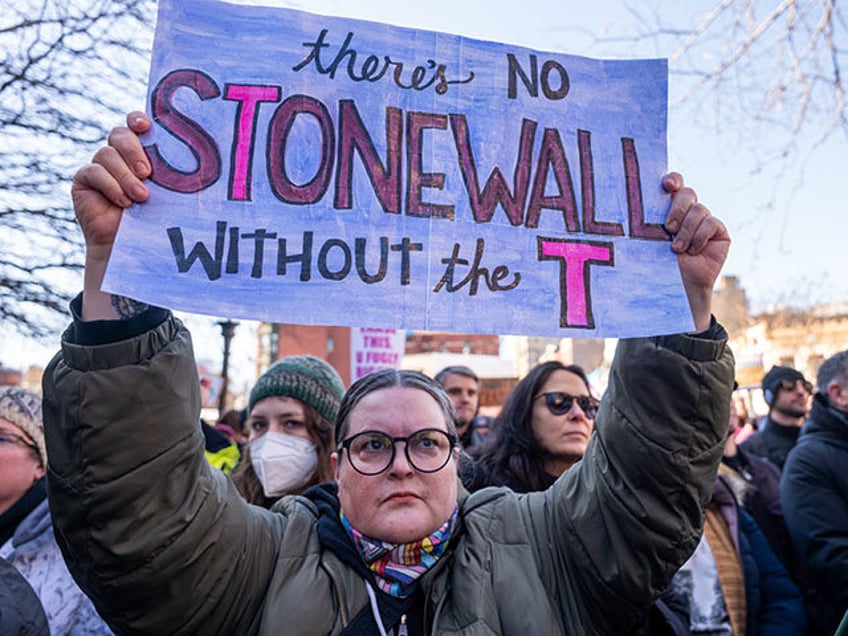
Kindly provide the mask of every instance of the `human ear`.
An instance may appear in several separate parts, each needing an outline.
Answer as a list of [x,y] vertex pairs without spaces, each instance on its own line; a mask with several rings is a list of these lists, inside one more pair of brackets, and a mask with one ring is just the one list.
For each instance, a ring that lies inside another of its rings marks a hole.
[[335,481],[338,481],[339,475],[339,452],[332,452],[330,457],[334,478]]
[[844,388],[838,383],[834,381],[827,386],[827,394],[831,405],[841,410],[846,410],[848,407],[848,399],[843,398]]

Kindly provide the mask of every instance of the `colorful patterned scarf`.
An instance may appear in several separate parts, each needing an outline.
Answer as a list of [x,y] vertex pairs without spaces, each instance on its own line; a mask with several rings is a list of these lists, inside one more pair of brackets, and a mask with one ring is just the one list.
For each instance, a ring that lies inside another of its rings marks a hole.
[[438,561],[446,549],[458,515],[458,505],[448,520],[433,533],[415,542],[398,544],[373,539],[364,535],[353,527],[343,513],[340,513],[342,523],[367,567],[374,572],[378,587],[384,592],[399,598],[407,597],[414,589],[414,585],[418,578]]

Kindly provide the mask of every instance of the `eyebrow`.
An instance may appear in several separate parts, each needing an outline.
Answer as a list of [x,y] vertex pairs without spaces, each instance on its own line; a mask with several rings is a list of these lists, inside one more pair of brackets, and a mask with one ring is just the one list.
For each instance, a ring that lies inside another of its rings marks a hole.
[[249,419],[264,419],[286,417],[293,417],[297,416],[301,417],[305,417],[305,413],[301,411],[286,411],[282,412],[275,412],[270,414],[263,414],[251,415]]

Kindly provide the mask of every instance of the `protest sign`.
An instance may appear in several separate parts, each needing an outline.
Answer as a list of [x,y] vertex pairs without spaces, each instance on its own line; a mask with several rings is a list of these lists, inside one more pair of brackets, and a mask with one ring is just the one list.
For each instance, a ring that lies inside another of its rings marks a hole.
[[565,337],[630,336],[691,330],[692,323],[669,238],[661,227],[670,199],[660,186],[666,167],[667,69],[665,60],[597,60],[355,20],[210,0],[160,1],[150,78],[148,111],[156,123],[143,141],[153,166],[150,200],[125,212],[103,288],[147,302],[199,313],[302,324],[328,324],[475,333],[551,335]]
[[362,377],[378,370],[390,368],[398,369],[405,350],[406,338],[406,332],[402,330],[373,328],[353,328],[351,334],[350,355],[351,383]]

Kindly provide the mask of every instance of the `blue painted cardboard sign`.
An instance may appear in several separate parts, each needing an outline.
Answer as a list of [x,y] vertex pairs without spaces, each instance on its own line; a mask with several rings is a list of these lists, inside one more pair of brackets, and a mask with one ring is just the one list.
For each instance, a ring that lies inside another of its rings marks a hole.
[[167,307],[212,315],[303,324],[327,324],[457,332],[587,337],[659,334],[690,330],[693,326],[669,237],[661,227],[670,202],[660,183],[666,169],[667,69],[666,60],[599,60],[369,22],[211,0],[161,1],[151,67],[147,109],[155,125],[142,139],[153,166],[150,201],[126,210],[103,286],[106,290]]

